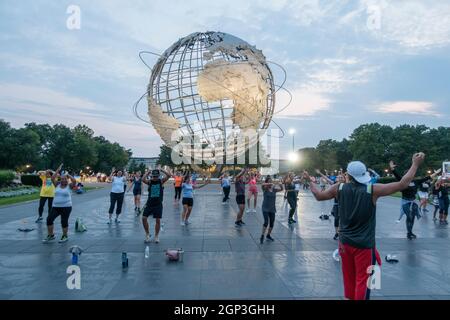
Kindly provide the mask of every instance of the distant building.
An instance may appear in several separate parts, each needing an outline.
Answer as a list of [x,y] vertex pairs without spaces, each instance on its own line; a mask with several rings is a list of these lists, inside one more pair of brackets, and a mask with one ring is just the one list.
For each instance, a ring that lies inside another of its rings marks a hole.
[[281,159],[271,159],[271,166],[269,167],[262,167],[260,168],[260,172],[262,175],[266,175],[283,174],[288,172],[292,170],[292,164],[289,160]]
[[136,165],[144,164],[146,167],[147,168],[151,170],[156,168],[157,164],[158,157],[131,157],[127,166],[128,168],[133,161],[137,164]]

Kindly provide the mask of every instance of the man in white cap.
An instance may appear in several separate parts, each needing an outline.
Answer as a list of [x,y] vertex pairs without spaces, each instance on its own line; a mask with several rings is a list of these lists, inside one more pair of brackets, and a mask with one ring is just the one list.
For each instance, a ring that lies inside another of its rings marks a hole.
[[[353,300],[362,300],[370,298],[370,290],[368,283],[371,267],[377,263],[381,266],[381,260],[375,246],[376,204],[378,198],[390,195],[407,187],[414,177],[418,168],[423,161],[425,156],[422,152],[412,156],[412,164],[406,175],[404,175],[400,181],[387,184],[370,184],[371,177],[364,164],[358,160],[348,164],[347,171],[348,183],[336,184],[324,191],[320,191],[313,182],[310,189],[318,201],[330,200],[337,197],[339,205],[339,253],[341,257],[345,298]],[[305,172],[305,178],[311,180],[310,176]]]

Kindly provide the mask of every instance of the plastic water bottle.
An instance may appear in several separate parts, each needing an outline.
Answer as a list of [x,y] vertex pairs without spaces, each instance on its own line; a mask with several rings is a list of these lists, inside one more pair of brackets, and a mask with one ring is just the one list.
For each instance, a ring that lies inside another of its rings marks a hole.
[[123,269],[127,269],[128,267],[128,261],[127,254],[126,252],[122,252],[122,265]]
[[149,246],[146,246],[145,251],[145,258],[148,259],[150,254]]

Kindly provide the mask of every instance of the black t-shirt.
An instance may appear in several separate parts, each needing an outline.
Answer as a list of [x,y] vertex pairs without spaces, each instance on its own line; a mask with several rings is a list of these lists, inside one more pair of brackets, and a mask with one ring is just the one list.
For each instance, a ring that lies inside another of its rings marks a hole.
[[161,179],[155,180],[157,181],[151,180],[149,182],[149,186],[148,190],[149,194],[147,202],[148,207],[156,207],[162,205],[163,191],[162,183]]
[[437,188],[438,195],[437,193],[439,199],[443,199],[448,198],[449,194],[448,191],[448,187],[441,186],[438,190]]
[[423,192],[427,192],[428,194],[430,186],[429,185],[427,182],[424,182],[420,184],[419,187],[419,191]]
[[366,249],[375,247],[376,208],[373,202],[372,195],[372,185],[367,185],[356,183],[346,183],[339,186],[338,196],[339,210],[339,234],[340,242],[357,248]]
[[[402,198],[406,200],[414,200],[416,199],[416,195],[420,185],[430,180],[432,178],[430,176],[420,179],[413,180],[407,188],[401,191],[402,195]],[[396,179],[399,181],[402,179],[401,175],[395,170],[392,171],[392,172]],[[429,190],[425,191],[428,192],[428,191]]]

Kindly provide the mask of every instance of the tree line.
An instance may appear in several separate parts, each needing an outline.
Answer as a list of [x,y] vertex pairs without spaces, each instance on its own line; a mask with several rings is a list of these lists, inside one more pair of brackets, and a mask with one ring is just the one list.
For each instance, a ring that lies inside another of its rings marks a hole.
[[426,171],[440,168],[443,161],[450,159],[450,127],[430,128],[424,125],[401,125],[394,128],[390,126],[376,123],[362,125],[355,129],[349,137],[338,141],[330,139],[326,140],[321,140],[315,148],[303,148],[299,150],[300,160],[295,169],[312,170],[316,168],[325,169],[331,171],[345,169],[348,163],[353,160],[360,160],[370,167],[382,175],[387,168],[390,160],[396,161],[400,170],[405,170],[410,167],[412,153],[423,151],[426,155],[424,163],[421,167],[419,174],[425,174]]
[[[345,169],[348,163],[353,160],[359,160],[382,175],[387,168],[390,160],[394,160],[401,170],[409,168],[412,154],[421,151],[425,152],[426,158],[418,174],[424,174],[429,170],[440,168],[443,161],[450,159],[450,127],[430,128],[424,125],[401,125],[395,128],[377,123],[363,124],[355,129],[350,136],[339,141],[331,139],[320,141],[316,147],[303,148],[298,150],[300,160],[292,168],[297,171],[306,170],[311,171],[317,168],[330,171]],[[171,149],[165,145],[161,147],[158,163],[163,165],[174,166],[171,159]]]
[[79,125],[73,128],[60,124],[53,125],[45,124],[27,123],[21,128],[12,128],[8,122],[0,119],[0,151],[0,168],[9,169],[25,172],[50,168],[55,169],[63,162],[66,170],[78,172],[81,170],[97,172],[109,172],[112,167],[125,167],[132,153],[119,144],[111,142],[102,136],[95,136],[93,130],[84,125]]

